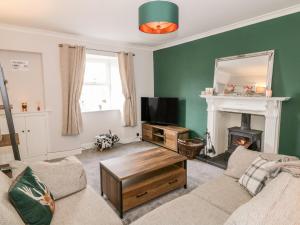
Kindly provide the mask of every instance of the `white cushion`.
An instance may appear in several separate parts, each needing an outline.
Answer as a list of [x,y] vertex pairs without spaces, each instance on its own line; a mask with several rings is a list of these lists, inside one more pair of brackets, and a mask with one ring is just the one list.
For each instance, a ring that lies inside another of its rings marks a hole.
[[15,161],[10,164],[12,168],[13,173],[13,177],[17,176],[29,165],[34,172],[47,186],[53,195],[54,199],[58,199],[62,198],[79,191],[85,188],[87,183],[86,176],[84,169],[80,161],[75,157],[69,157],[63,160],[55,162],[44,162],[44,161],[28,163],[17,161]]
[[56,210],[52,220],[51,225],[123,225],[119,217],[105,201],[101,196],[88,186],[87,188],[81,191],[66,198],[61,199],[56,202]]
[[269,161],[264,159],[260,156],[254,160],[239,180],[239,183],[253,196],[257,195],[262,189],[265,185],[266,179],[267,181],[269,174],[269,170],[268,172],[267,168],[272,166],[277,162],[275,161]]
[[238,208],[228,219],[224,225],[296,225],[300,224],[300,179],[291,176],[290,174],[281,172],[278,177],[270,181],[267,185],[259,194],[254,197],[247,203]]

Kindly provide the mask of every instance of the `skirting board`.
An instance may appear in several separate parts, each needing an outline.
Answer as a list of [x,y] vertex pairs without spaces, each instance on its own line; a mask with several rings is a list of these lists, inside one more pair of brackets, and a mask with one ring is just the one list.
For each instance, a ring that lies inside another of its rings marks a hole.
[[119,142],[119,143],[124,144],[126,144],[134,142],[140,141],[140,137],[133,137],[135,138],[131,138],[121,139]]
[[81,148],[83,151],[86,150],[96,147],[95,146],[93,142],[89,142],[91,143],[87,143],[81,144]]
[[[135,138],[119,139],[121,140],[117,143],[123,144],[126,144],[134,142],[141,141],[139,137],[136,137]],[[87,150],[93,148],[95,148],[95,146],[93,142],[89,142],[91,143],[85,143],[81,145],[81,147],[82,151]]]

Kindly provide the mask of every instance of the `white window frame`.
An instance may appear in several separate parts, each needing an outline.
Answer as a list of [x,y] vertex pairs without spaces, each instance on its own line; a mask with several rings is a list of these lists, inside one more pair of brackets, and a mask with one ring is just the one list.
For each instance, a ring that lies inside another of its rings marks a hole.
[[[93,55],[103,57],[100,61],[105,62],[106,72],[107,79],[105,80],[108,81],[103,83],[97,82],[85,82],[84,81],[83,86],[99,86],[108,87],[109,91],[109,99],[108,99],[110,107],[109,109],[101,109],[85,111],[83,106],[82,108],[81,106],[81,113],[89,113],[105,111],[111,111],[120,110],[112,107],[112,86],[111,81],[112,77],[111,68],[113,63],[111,58],[113,57],[117,58],[116,55],[112,54],[102,54],[91,52],[87,52],[86,55]],[[107,58],[107,59],[104,58],[108,57]]]

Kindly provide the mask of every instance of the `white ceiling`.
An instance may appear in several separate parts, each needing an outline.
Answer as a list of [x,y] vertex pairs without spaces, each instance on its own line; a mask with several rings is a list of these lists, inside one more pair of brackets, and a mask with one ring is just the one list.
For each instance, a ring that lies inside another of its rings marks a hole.
[[134,44],[149,46],[156,46],[201,33],[265,14],[274,11],[289,7],[300,3],[300,0],[214,0],[173,0],[171,1],[179,5],[180,17],[179,31],[171,34],[163,35],[152,35],[141,33],[138,29],[138,7],[146,0],[0,0],[0,23],[6,23],[21,26],[25,26],[79,35],[93,38],[118,41]]

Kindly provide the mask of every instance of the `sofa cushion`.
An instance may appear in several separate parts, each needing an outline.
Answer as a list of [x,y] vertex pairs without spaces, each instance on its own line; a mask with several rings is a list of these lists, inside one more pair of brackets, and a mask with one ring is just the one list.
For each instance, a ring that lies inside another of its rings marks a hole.
[[183,196],[169,202],[157,208],[152,211],[131,224],[132,225],[156,225],[160,224],[165,225],[223,225],[226,220],[229,216],[227,213],[195,195],[188,194]]
[[77,193],[56,201],[56,211],[53,218],[51,225],[123,225],[117,214],[110,207],[101,196],[88,186],[87,188]]
[[49,190],[45,184],[34,174],[30,167],[27,167],[16,179],[12,184],[9,190],[9,196],[10,200],[23,220],[25,224],[44,225],[50,225],[55,208],[55,204],[52,196]]
[[267,185],[259,194],[254,197],[247,203],[238,208],[230,217],[226,222],[225,225],[239,225],[243,224],[252,225],[277,225],[281,224],[288,225],[296,225],[300,224],[300,178],[296,178],[287,173],[281,172],[278,177],[270,181]]
[[8,190],[11,183],[10,179],[4,174],[1,171],[0,174],[0,220],[0,224],[3,225],[24,225],[24,224],[22,220],[15,209],[10,202],[8,196]]
[[11,182],[12,182],[10,178],[1,171],[0,172],[0,187],[7,190],[7,192],[9,188],[11,184]]
[[239,179],[255,159],[260,155],[264,158],[270,161],[273,161],[285,158],[287,158],[290,160],[298,160],[298,158],[293,156],[279,155],[280,154],[264,153],[258,152],[256,151],[248,150],[242,146],[239,146],[232,154],[229,159],[227,168],[224,173],[225,175],[230,176],[234,178]]
[[34,172],[48,187],[51,191],[55,200],[62,198],[79,191],[85,188],[87,183],[86,176],[84,169],[80,161],[76,157],[72,156],[59,161],[53,162],[47,162],[43,161],[28,163],[17,161],[12,162],[10,165],[12,167],[13,177],[15,177],[21,172],[28,166],[30,166]]
[[227,168],[224,173],[225,175],[230,176],[234,178],[239,179],[250,165],[259,155],[260,153],[255,151],[249,150],[241,146],[240,146],[236,148],[236,149],[231,155],[228,161],[228,165]]
[[269,161],[259,156],[254,160],[244,173],[239,180],[239,183],[253,196],[257,195],[263,188],[270,174],[271,173],[267,170],[269,166],[270,167],[275,165],[276,161]]
[[230,214],[235,211],[238,207],[247,202],[252,198],[250,194],[244,189],[239,184],[236,179],[223,175],[205,184],[201,185],[190,193],[191,194],[199,197],[215,206],[220,209]]

